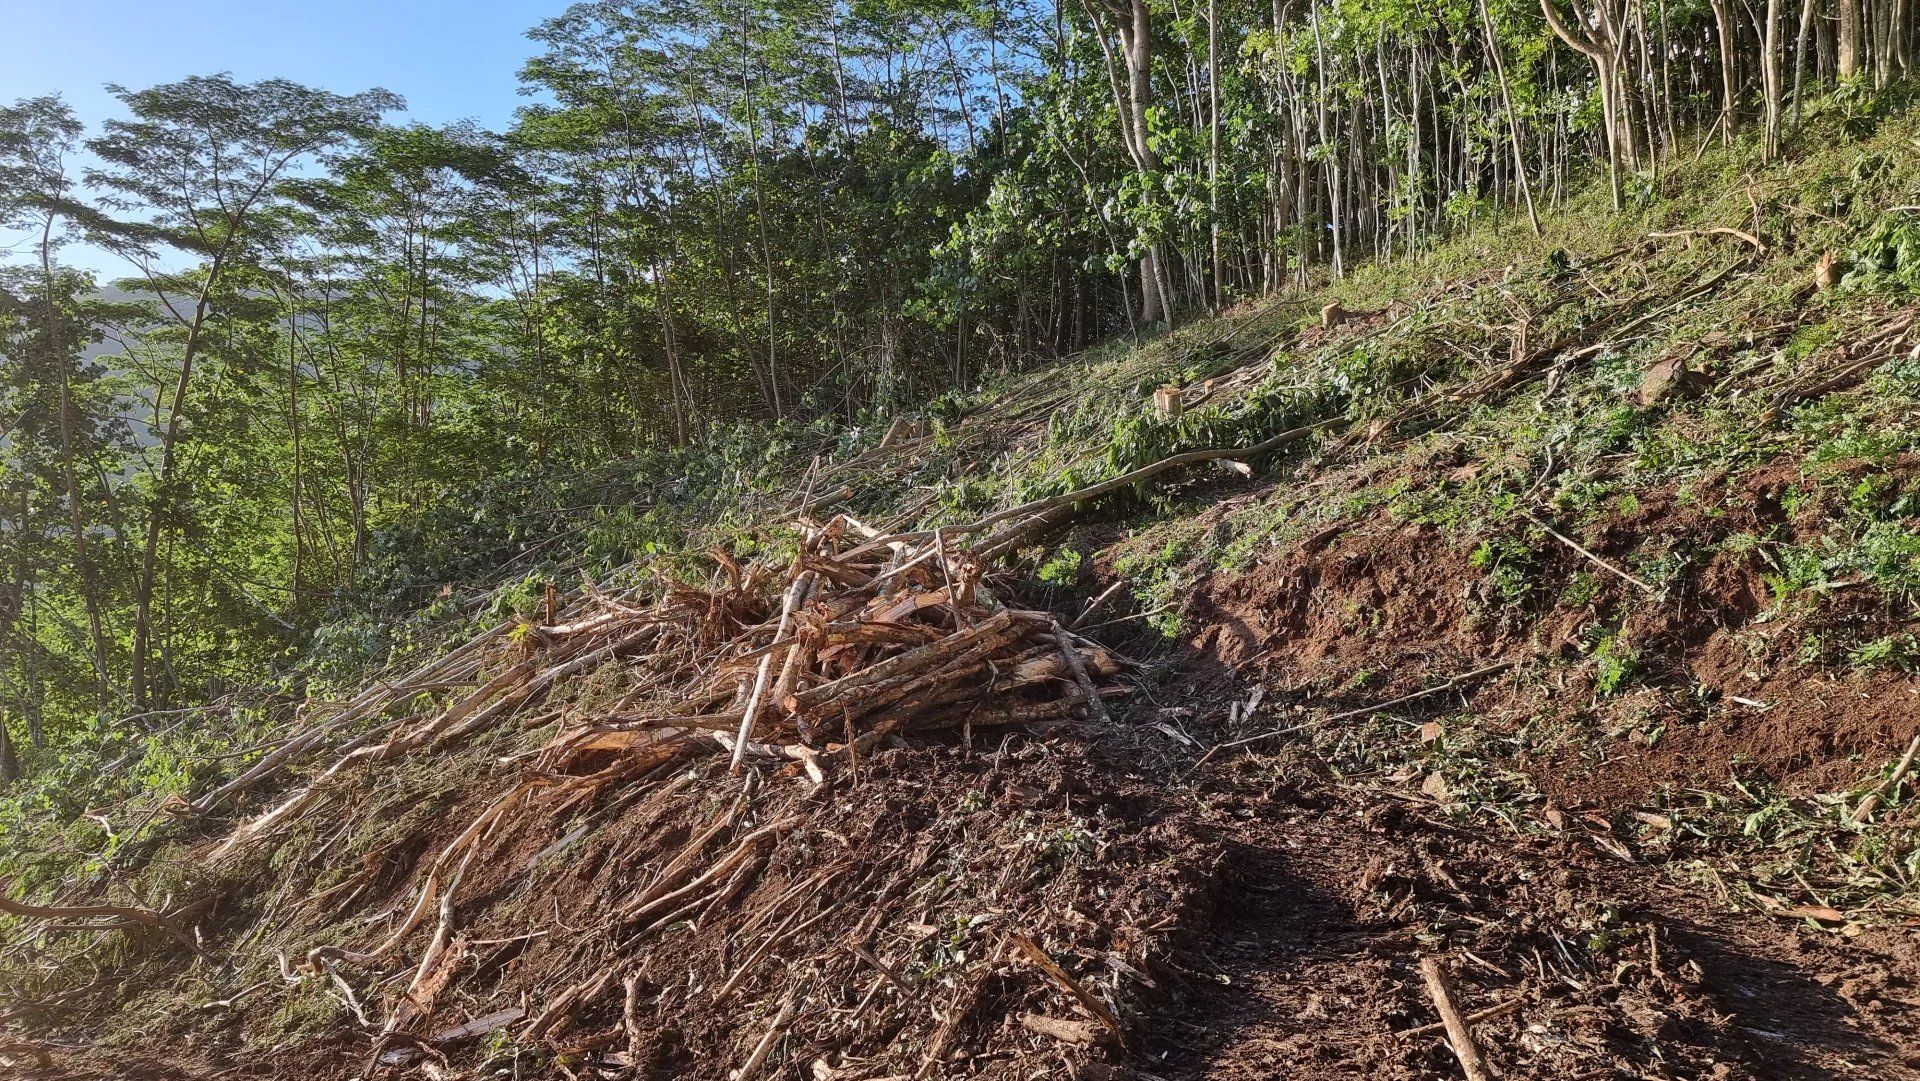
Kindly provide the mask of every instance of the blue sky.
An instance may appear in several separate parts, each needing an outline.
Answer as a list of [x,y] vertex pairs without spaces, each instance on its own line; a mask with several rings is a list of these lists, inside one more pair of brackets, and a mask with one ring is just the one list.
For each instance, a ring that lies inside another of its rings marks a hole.
[[[541,20],[564,10],[569,0],[467,0],[304,0],[298,3],[245,3],[234,0],[200,0],[192,4],[156,4],[148,0],[0,0],[0,102],[51,92],[61,93],[91,130],[108,116],[120,115],[119,104],[102,87],[110,81],[135,89],[192,75],[228,71],[246,81],[278,76],[343,93],[380,86],[402,95],[409,105],[404,118],[439,124],[468,118],[495,130],[505,127],[524,98],[518,94],[517,70],[538,48],[524,33]],[[125,269],[69,249],[69,261],[116,273]]]

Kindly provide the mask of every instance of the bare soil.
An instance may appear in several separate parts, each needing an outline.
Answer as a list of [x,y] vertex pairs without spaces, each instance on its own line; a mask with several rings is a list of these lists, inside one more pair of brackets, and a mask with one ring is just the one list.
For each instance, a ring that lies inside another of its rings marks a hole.
[[1437,950],[1454,959],[1454,994],[1466,1012],[1515,1001],[1516,1010],[1476,1026],[1476,1044],[1497,1076],[1536,1078],[1903,1078],[1920,1076],[1920,939],[1911,928],[1872,931],[1855,938],[1716,906],[1700,895],[1665,883],[1656,870],[1621,861],[1576,836],[1520,837],[1458,829],[1416,799],[1337,787],[1255,794],[1224,783],[1205,797],[1201,818],[1230,854],[1213,924],[1192,945],[1190,994],[1152,1026],[1144,1069],[1165,1078],[1209,1079],[1461,1076],[1441,1034],[1397,1035],[1438,1020],[1416,969],[1420,954]]

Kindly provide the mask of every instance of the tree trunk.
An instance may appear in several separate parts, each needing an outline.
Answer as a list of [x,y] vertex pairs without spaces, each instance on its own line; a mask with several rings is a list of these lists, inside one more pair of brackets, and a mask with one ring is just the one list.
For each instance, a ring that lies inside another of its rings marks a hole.
[[21,780],[22,773],[11,731],[11,727],[4,710],[0,708],[0,784],[10,785]]
[[[1127,69],[1131,134],[1134,141],[1134,158],[1140,169],[1149,174],[1159,171],[1161,163],[1149,140],[1148,117],[1152,99],[1151,73],[1152,51],[1151,13],[1146,0],[1130,0],[1128,18],[1119,22],[1124,60]],[[1156,243],[1147,248],[1140,262],[1141,299],[1141,322],[1156,323],[1168,317],[1166,278],[1160,246]]]
[[220,261],[216,258],[199,293],[183,346],[181,366],[173,387],[166,424],[161,435],[161,463],[152,490],[135,593],[135,620],[130,669],[130,690],[136,707],[145,708],[151,699],[149,671],[152,646],[153,600],[160,546],[177,464],[182,418],[209,308],[213,285],[220,271]]
[[1332,144],[1332,133],[1327,99],[1332,91],[1327,80],[1327,56],[1316,3],[1309,12],[1315,40],[1318,89],[1316,96],[1316,120],[1321,149],[1325,164],[1329,212],[1328,232],[1332,246],[1330,268],[1334,278],[1344,278],[1344,201],[1341,181],[1342,171]]
[[1722,89],[1722,144],[1731,146],[1738,119],[1736,56],[1734,46],[1735,25],[1727,8],[1726,0],[1709,0],[1715,21],[1720,61]]
[[1532,229],[1537,237],[1543,235],[1543,230],[1535,205],[1522,148],[1508,80],[1495,30],[1485,0],[1480,0],[1479,9],[1490,55],[1493,60],[1502,96],[1518,183],[1522,193]]
[[1836,45],[1838,74],[1843,80],[1858,76],[1863,71],[1863,21],[1862,0],[1838,0],[1837,9]]
[[72,366],[65,355],[60,333],[61,317],[55,295],[56,281],[52,264],[54,215],[47,214],[39,246],[45,304],[47,361],[59,371],[58,424],[63,485],[73,537],[75,565],[80,577],[96,674],[96,700],[104,705],[110,698],[111,684],[98,575],[91,555],[89,534],[78,483],[73,430]]
[[1208,172],[1213,300],[1216,309],[1225,305],[1225,266],[1222,258],[1219,202],[1220,108],[1218,49],[1218,21],[1217,0],[1208,0],[1208,51],[1209,113],[1209,153]]
[[1764,158],[1770,161],[1779,156],[1784,92],[1782,69],[1782,47],[1781,36],[1783,0],[1767,0],[1762,47]]
[[[1568,45],[1588,58],[1594,68],[1601,95],[1606,129],[1609,178],[1613,205],[1617,211],[1623,206],[1623,189],[1620,175],[1621,157],[1621,124],[1615,42],[1597,40],[1586,29],[1589,21],[1575,5],[1575,22],[1569,25],[1555,6],[1555,0],[1540,0],[1543,13],[1555,35]],[[1596,20],[1604,30],[1612,26],[1601,11]]]
[[1807,65],[1809,46],[1809,35],[1812,28],[1815,0],[1802,0],[1801,12],[1795,49],[1794,70],[1791,95],[1793,100],[1793,116],[1791,127],[1797,133],[1802,112],[1802,82]]

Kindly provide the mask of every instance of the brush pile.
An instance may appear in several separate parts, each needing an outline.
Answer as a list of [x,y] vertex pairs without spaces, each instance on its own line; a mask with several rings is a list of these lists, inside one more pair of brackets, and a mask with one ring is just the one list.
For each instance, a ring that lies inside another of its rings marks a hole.
[[[1044,957],[1052,904],[1091,903],[1090,882],[1058,878],[1058,836],[1085,833],[1073,818],[1046,835],[974,836],[965,825],[967,789],[934,791],[884,764],[914,735],[943,734],[970,748],[974,730],[1108,720],[1101,697],[1123,693],[1120,659],[1043,613],[1006,604],[983,579],[986,563],[942,534],[886,537],[842,515],[806,531],[792,559],[743,563],[720,551],[704,587],[663,576],[618,592],[590,588],[567,605],[550,589],[539,617],[496,627],[417,671],[389,679],[288,742],[302,749],[332,745],[333,763],[302,788],[236,829],[217,847],[216,860],[276,850],[275,860],[316,869],[312,898],[290,917],[278,968],[289,987],[308,983],[345,1002],[374,1046],[363,1070],[406,1069],[501,1028],[516,1046],[592,1051],[630,1065],[656,1056],[633,1018],[651,1002],[644,993],[667,963],[660,938],[686,939],[681,982],[716,981],[715,1004],[770,979],[776,1012],[825,995],[755,966],[753,957],[783,950],[809,955],[810,978],[863,985],[859,970],[877,972],[912,1007],[912,980],[879,955],[935,948],[920,929],[988,910],[1034,910],[1019,932],[1000,932],[954,992],[970,1007],[1015,956]],[[493,785],[472,794],[397,883],[391,853],[420,849],[398,835],[355,870],[336,870],[331,807],[365,822],[395,813],[381,795],[387,762],[427,752],[488,765]],[[1110,1009],[1049,959],[1032,969],[1083,1011],[1081,1020],[1054,1018],[1081,1045],[1120,1028]],[[504,758],[473,744],[477,735],[511,717],[550,737]],[[910,1056],[931,1069],[961,1048],[959,1020],[925,1031]],[[540,868],[559,876],[537,887],[553,920],[501,909],[501,900],[530,892]],[[770,1048],[721,1040],[703,1055],[759,1067]],[[941,865],[996,869],[972,897]],[[374,945],[322,944],[369,922],[384,924]],[[1022,859],[1065,892],[1038,904]],[[599,1021],[624,986],[626,1021],[616,1028]],[[997,754],[987,788],[1032,792],[1002,773]],[[891,905],[921,912],[900,931],[881,915]],[[450,685],[468,690],[430,713],[416,710]],[[476,943],[520,951],[510,972]],[[1152,906],[1128,906],[1113,923],[1133,927]],[[343,719],[373,721],[345,742]],[[857,917],[807,932],[834,911]],[[205,798],[208,804],[240,793],[239,782]],[[255,784],[287,757],[242,776]],[[882,848],[897,852],[885,868],[872,862]],[[887,1045],[886,1026],[875,1027],[875,1051]],[[782,1012],[774,1027],[800,1023]]]
[[[609,711],[573,723],[549,751],[548,766],[558,767],[599,751],[650,762],[716,746],[729,754],[735,774],[751,761],[790,762],[816,782],[891,736],[950,729],[1052,724],[1077,716],[1105,721],[1102,692],[1115,693],[1120,665],[1110,652],[1065,630],[1051,614],[1005,606],[981,583],[982,564],[966,552],[950,553],[938,535],[917,545],[880,539],[844,515],[809,534],[787,571],[777,607],[769,602],[765,566],[745,570],[717,553],[726,585],[710,592],[673,587],[651,611],[610,604],[600,613],[566,625],[537,628],[545,639],[624,632],[648,639],[648,674]],[[843,553],[838,544],[852,530],[865,542]]]
[[[527,728],[558,720],[561,730],[540,758],[543,772],[566,773],[598,761],[600,785],[702,754],[726,753],[736,774],[748,763],[788,765],[819,783],[890,737],[932,731],[1057,724],[1079,716],[1105,723],[1103,696],[1121,694],[1119,660],[1106,649],[1063,628],[1051,614],[1004,605],[983,582],[984,560],[947,544],[945,531],[893,540],[843,515],[806,531],[798,553],[782,572],[766,562],[743,564],[716,549],[714,580],[703,589],[664,577],[611,595],[592,587],[565,607],[549,586],[543,620],[498,625],[414,672],[384,679],[192,807],[203,815],[354,722],[394,712],[442,687],[478,684],[476,689],[423,721],[387,720],[336,747],[336,762],[309,786],[234,832],[220,854],[267,834],[314,805],[339,774],[420,751],[454,746],[509,716],[519,715]],[[619,666],[612,701],[560,701],[555,689],[575,680],[606,686],[606,666]]]

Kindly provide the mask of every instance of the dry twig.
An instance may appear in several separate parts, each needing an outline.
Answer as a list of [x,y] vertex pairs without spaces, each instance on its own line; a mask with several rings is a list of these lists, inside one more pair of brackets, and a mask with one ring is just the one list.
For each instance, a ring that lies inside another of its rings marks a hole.
[[1429,995],[1442,1019],[1450,1045],[1468,1081],[1485,1081],[1490,1077],[1472,1039],[1470,1023],[1460,1013],[1452,998],[1447,980],[1438,958],[1428,954],[1420,959],[1420,969]]

